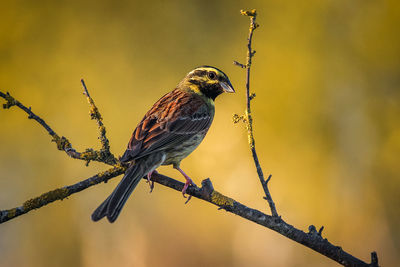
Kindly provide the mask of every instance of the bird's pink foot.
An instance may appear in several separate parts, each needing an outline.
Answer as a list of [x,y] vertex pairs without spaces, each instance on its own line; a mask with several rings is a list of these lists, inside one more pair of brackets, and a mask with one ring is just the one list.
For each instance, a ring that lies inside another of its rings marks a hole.
[[[183,197],[186,198],[186,196],[185,196],[187,188],[191,185],[196,186],[196,185],[193,181],[183,170],[178,167],[175,168],[185,177],[186,181],[182,191]],[[190,195],[188,201],[186,201],[186,203],[190,200],[191,196]]]
[[[186,198],[185,193],[186,195],[186,191],[189,186],[189,185],[193,185],[196,186],[192,180],[192,179],[188,177],[187,179],[185,176],[186,180],[186,181],[182,191],[183,197]],[[189,197],[191,197],[190,195]]]
[[147,174],[147,181],[149,184],[150,188],[150,192],[151,194],[154,188],[154,181],[151,180],[151,177],[153,173],[154,173],[158,174],[159,173],[155,170],[152,171]]

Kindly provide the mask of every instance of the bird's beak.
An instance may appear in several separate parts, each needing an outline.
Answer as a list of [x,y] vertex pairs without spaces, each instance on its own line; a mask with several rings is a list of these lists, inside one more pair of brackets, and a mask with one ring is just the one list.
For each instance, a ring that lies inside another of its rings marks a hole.
[[233,88],[232,84],[228,81],[227,82],[221,81],[219,83],[225,92],[232,93],[236,92],[235,91]]

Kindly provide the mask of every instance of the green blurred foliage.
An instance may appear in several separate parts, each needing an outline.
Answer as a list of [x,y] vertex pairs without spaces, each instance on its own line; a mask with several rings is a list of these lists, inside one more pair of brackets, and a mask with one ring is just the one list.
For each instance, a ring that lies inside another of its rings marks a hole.
[[[162,95],[173,88],[188,71],[201,64],[215,65],[227,73],[237,91],[237,95],[222,95],[217,101],[217,113],[213,126],[203,143],[181,166],[198,182],[209,176],[218,190],[261,211],[267,209],[247,145],[247,139],[243,126],[231,124],[231,116],[244,110],[244,72],[232,64],[233,60],[244,61],[248,19],[239,15],[239,9],[258,8],[260,28],[255,33],[252,89],[258,96],[253,100],[256,144],[264,172],[274,174],[270,186],[280,214],[289,222],[306,231],[308,224],[325,225],[324,237],[368,262],[370,251],[377,250],[382,266],[392,266],[399,262],[400,186],[400,35],[398,31],[400,16],[398,1],[343,1],[153,1],[149,4],[137,1],[1,1],[0,33],[0,89],[9,92],[40,115],[61,135],[66,135],[77,149],[98,146],[96,125],[88,119],[88,109],[79,80],[84,78],[104,118],[113,152],[122,154],[132,131],[147,109]],[[4,224],[0,226],[0,266],[337,266],[335,263],[273,232],[194,199],[186,206],[180,194],[158,185],[151,195],[145,182],[139,185],[117,222],[111,225],[104,221],[97,223],[90,222],[90,214],[113,189],[119,179],[115,179]],[[78,181],[104,168],[101,164],[92,163],[89,167],[58,152],[43,129],[27,119],[25,114],[15,109],[0,112],[0,209],[11,208],[40,193]],[[162,172],[180,179],[180,175],[168,167],[162,167]]]

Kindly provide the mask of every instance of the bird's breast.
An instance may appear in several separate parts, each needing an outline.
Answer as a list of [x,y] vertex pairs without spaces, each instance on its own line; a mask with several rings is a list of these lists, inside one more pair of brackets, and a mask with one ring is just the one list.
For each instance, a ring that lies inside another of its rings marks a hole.
[[169,149],[165,151],[167,156],[163,164],[161,165],[179,164],[180,161],[185,158],[192,152],[193,152],[202,141],[205,137],[206,131],[203,132],[205,133],[199,133],[189,138],[175,147]]

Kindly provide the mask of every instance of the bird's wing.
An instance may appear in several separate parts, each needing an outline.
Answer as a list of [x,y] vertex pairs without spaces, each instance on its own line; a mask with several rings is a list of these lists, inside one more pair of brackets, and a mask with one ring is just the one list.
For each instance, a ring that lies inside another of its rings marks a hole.
[[121,159],[123,161],[130,161],[149,154],[153,152],[171,148],[177,146],[189,138],[199,133],[208,131],[213,118],[213,112],[210,111],[203,99],[195,94],[178,90],[174,90],[166,95],[156,102],[152,108],[144,117],[135,130],[128,145],[128,147],[124,155]]

